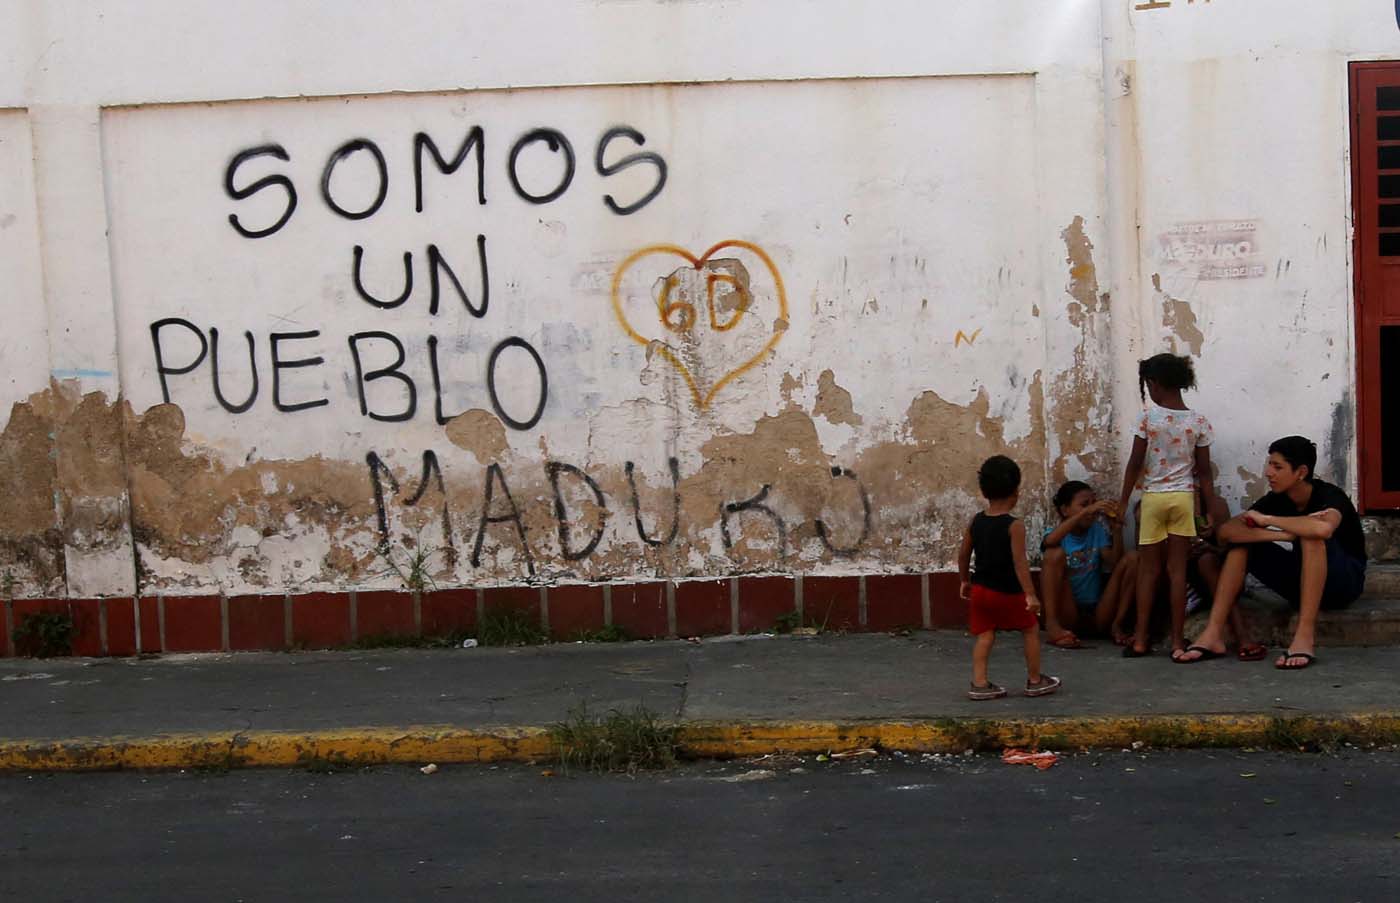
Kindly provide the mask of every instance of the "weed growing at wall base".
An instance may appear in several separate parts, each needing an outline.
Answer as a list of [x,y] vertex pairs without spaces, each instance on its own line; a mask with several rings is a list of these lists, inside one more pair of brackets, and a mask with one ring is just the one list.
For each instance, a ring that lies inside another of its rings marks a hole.
[[580,630],[575,636],[575,641],[587,643],[606,643],[629,642],[632,638],[626,629],[616,625],[607,625],[595,630]]
[[614,709],[602,717],[590,715],[584,703],[569,711],[565,720],[551,727],[549,733],[560,763],[565,768],[576,767],[588,771],[634,773],[641,770],[664,769],[676,764],[679,726],[665,722],[641,704],[628,711]]
[[478,627],[477,637],[482,646],[518,646],[539,645],[547,642],[548,638],[537,622],[525,612],[511,609],[485,612]]
[[37,612],[25,616],[19,625],[14,628],[12,636],[16,652],[21,655],[43,658],[71,655],[75,626],[72,616],[65,612]]

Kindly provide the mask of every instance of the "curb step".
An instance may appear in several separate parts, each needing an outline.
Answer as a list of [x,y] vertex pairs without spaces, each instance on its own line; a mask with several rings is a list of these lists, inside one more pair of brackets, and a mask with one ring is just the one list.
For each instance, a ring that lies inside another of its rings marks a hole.
[[[1346,609],[1320,612],[1317,627],[1317,641],[1324,646],[1377,646],[1400,645],[1400,563],[1370,563],[1367,572],[1366,586],[1361,597]],[[1275,646],[1284,646],[1291,640],[1297,617],[1283,597],[1261,587],[1253,586],[1241,597],[1240,604],[1256,641]],[[1199,610],[1188,618],[1186,636],[1193,636],[1205,627],[1207,613]]]

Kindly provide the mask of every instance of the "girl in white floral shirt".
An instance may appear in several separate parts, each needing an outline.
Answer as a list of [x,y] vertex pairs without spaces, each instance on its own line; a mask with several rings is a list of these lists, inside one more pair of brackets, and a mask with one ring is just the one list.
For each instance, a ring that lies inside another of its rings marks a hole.
[[1134,641],[1123,649],[1126,657],[1139,657],[1149,654],[1148,616],[1164,563],[1170,580],[1172,657],[1175,662],[1184,650],[1184,628],[1187,587],[1187,563],[1191,540],[1196,536],[1194,484],[1199,483],[1204,510],[1212,512],[1215,495],[1209,458],[1214,431],[1206,417],[1184,405],[1182,392],[1195,386],[1193,365],[1188,357],[1162,353],[1139,362],[1140,390],[1148,403],[1137,425],[1132,450],[1125,472],[1119,510],[1126,511],[1134,488],[1141,484],[1141,522],[1138,535],[1137,614]]

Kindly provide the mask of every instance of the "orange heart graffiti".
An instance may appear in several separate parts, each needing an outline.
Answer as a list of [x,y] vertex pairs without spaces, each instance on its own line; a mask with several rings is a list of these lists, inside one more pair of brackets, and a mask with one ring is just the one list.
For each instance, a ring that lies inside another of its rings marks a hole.
[[[623,309],[620,288],[623,276],[631,266],[644,257],[656,254],[669,254],[681,257],[698,271],[717,253],[730,247],[750,251],[762,261],[772,276],[776,290],[780,320],[787,321],[788,311],[784,285],[780,273],[770,256],[759,246],[743,240],[727,240],[716,244],[697,257],[679,245],[663,244],[647,246],[632,253],[616,268],[611,287],[611,299],[615,315],[626,333],[644,347],[653,343],[631,326]],[[726,274],[710,274],[706,281],[710,325],[716,332],[732,330],[748,311],[752,303],[748,291]],[[776,330],[758,353],[725,374],[704,393],[687,367],[665,343],[658,343],[661,356],[683,376],[698,407],[705,410],[723,387],[763,360],[782,338],[786,329]],[[662,325],[670,331],[685,331],[695,324],[696,314],[691,305],[669,301],[675,280],[667,278],[657,301],[657,312]],[[727,289],[741,293],[741,303],[726,322],[720,322],[715,311],[715,286],[724,282]]]

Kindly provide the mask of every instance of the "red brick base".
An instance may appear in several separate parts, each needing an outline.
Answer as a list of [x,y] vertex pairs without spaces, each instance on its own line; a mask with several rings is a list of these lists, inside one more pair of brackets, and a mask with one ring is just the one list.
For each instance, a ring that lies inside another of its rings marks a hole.
[[[479,601],[487,613],[511,608],[543,623],[555,638],[567,639],[611,623],[635,638],[713,634],[770,630],[800,609],[804,624],[832,630],[957,629],[966,626],[966,604],[959,598],[957,574],[945,573],[854,576],[751,576],[674,582],[654,581],[600,585],[494,587],[483,590]],[[70,600],[28,599],[5,604],[13,630],[28,614],[44,611],[66,612],[74,618],[73,653],[88,656],[162,652],[270,650],[293,648],[333,648],[378,635],[444,636],[475,629],[478,613],[478,590],[468,587],[423,593],[419,599],[405,591],[350,591],[284,596],[183,596]],[[0,657],[18,654],[8,630],[0,640]]]

